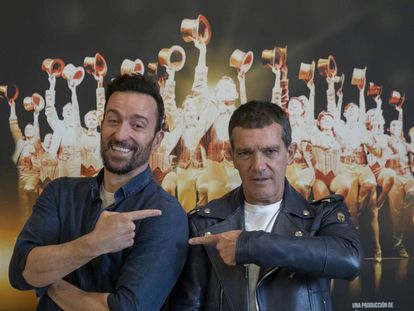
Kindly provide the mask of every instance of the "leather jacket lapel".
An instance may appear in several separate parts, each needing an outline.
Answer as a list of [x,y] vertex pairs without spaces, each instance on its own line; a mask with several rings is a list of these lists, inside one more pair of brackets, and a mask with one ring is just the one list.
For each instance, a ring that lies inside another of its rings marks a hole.
[[[310,209],[308,204],[304,198],[297,193],[289,183],[285,179],[285,189],[280,211],[271,232],[279,235],[288,236],[294,236],[294,232],[300,232],[307,237],[308,233],[304,223],[305,219],[314,218],[313,210]],[[280,267],[268,267],[270,268],[260,270],[259,282],[263,278],[270,273],[275,273]]]
[[[211,261],[213,267],[226,297],[228,297],[228,301],[226,301],[230,306],[232,310],[244,310],[247,303],[247,285],[245,275],[245,270],[244,266],[229,266],[224,263],[214,245],[204,245],[205,249]],[[212,234],[220,233],[232,230],[242,229],[244,226],[244,219],[243,210],[240,205],[231,215],[221,222],[205,229],[201,234],[203,235],[209,232]]]
[[304,198],[294,190],[292,186],[285,180],[285,189],[280,212],[278,216],[272,229],[272,233],[288,236],[292,236],[292,231],[301,231],[305,237],[308,233],[305,225],[305,221],[311,219],[315,217],[313,209],[309,205],[305,198]]

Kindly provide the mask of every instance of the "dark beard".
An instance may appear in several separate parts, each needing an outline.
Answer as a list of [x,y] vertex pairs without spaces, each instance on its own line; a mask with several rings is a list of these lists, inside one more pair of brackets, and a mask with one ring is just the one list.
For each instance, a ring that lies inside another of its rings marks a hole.
[[[122,175],[126,174],[143,165],[147,162],[150,156],[152,147],[152,143],[155,138],[155,136],[147,145],[143,146],[136,144],[131,145],[130,143],[116,141],[110,140],[105,147],[101,138],[101,155],[103,162],[104,167],[110,172],[118,175]],[[112,160],[107,156],[105,151],[111,148],[112,145],[117,145],[115,146],[131,149],[133,150],[132,158],[126,161],[124,160],[120,161]],[[113,161],[117,163],[117,165],[112,165]]]

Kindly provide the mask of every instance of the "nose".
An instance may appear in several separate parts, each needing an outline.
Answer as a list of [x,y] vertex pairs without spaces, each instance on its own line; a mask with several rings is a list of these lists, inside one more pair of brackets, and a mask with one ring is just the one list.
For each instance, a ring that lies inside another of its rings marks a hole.
[[260,172],[266,169],[266,160],[264,156],[261,152],[255,152],[252,158],[252,167],[254,171],[259,172]]
[[119,141],[129,140],[131,133],[131,128],[128,122],[121,122],[117,128],[114,134],[114,138],[115,138]]

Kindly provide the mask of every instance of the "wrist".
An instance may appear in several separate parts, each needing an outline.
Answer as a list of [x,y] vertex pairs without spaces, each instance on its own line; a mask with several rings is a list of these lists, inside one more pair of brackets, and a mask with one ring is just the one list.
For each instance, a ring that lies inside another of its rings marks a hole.
[[62,279],[58,280],[54,282],[48,286],[48,290],[47,291],[49,295],[50,295],[57,291],[61,285],[62,280],[60,280]]
[[102,244],[97,241],[93,232],[92,230],[92,232],[87,234],[80,238],[81,248],[85,253],[85,257],[89,257],[92,259],[101,255],[105,253],[105,251],[101,249],[100,245]]

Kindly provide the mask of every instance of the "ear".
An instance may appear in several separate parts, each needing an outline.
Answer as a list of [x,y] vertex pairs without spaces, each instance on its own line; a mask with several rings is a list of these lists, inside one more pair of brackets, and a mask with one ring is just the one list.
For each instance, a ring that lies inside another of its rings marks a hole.
[[156,132],[152,143],[151,150],[154,151],[159,147],[164,136],[164,132],[160,130],[161,131]]
[[297,144],[293,142],[288,146],[287,151],[288,156],[287,161],[288,165],[292,164],[293,162],[294,156],[296,152],[297,148]]

